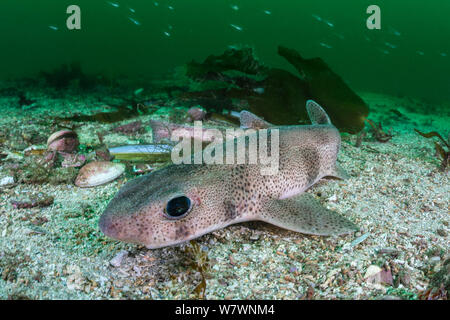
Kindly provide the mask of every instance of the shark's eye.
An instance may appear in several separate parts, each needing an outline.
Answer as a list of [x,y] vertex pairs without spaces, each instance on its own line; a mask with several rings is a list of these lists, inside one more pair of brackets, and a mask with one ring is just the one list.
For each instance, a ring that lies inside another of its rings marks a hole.
[[183,216],[190,210],[191,206],[191,201],[188,197],[184,196],[178,196],[168,201],[166,205],[165,212],[169,218],[180,218]]

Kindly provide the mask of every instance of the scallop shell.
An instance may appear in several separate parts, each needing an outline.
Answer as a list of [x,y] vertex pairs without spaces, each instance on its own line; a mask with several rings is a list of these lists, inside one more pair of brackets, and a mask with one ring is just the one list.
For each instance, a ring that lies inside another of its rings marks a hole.
[[49,145],[56,140],[65,137],[69,137],[76,138],[77,136],[78,135],[74,132],[70,130],[61,130],[56,132],[55,132],[49,136],[48,140],[47,141],[47,145]]
[[68,130],[60,130],[50,135],[47,141],[47,149],[53,151],[62,151],[71,152],[77,148],[79,144],[78,137],[76,133],[72,131]]
[[206,113],[204,110],[197,107],[192,107],[187,111],[188,115],[192,121],[197,121],[204,120]]
[[77,177],[75,181],[76,186],[85,188],[92,187],[104,184],[110,182],[114,180],[122,174],[125,170],[125,165],[120,163],[116,163],[104,161],[95,161],[87,164],[81,168]]

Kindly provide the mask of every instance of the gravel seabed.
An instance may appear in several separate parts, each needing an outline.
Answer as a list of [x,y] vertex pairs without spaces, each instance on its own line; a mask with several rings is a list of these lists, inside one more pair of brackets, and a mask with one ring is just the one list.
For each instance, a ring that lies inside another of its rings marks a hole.
[[[354,235],[335,238],[308,236],[287,231],[261,223],[250,223],[235,225],[201,237],[196,241],[208,257],[210,267],[206,274],[206,299],[371,299],[390,298],[415,299],[428,285],[432,276],[448,256],[449,242],[449,172],[440,172],[432,141],[415,134],[413,127],[425,131],[437,131],[447,138],[450,120],[448,111],[439,114],[422,111],[428,109],[418,100],[371,93],[360,93],[371,108],[370,119],[382,122],[385,128],[391,128],[395,136],[387,143],[376,142],[369,134],[360,147],[355,146],[356,137],[343,134],[339,161],[352,177],[347,181],[323,180],[309,190],[328,208],[338,211],[360,226],[361,230]],[[202,279],[200,273],[190,266],[192,257],[185,251],[189,244],[153,250],[108,239],[97,228],[98,219],[108,202],[130,176],[126,176],[106,185],[84,190],[71,184],[54,185],[46,184],[27,185],[19,184],[0,186],[0,299],[184,299],[198,297],[193,291]],[[52,98],[34,93],[38,106],[28,109],[17,107],[14,98],[0,97],[0,131],[12,135],[37,127],[50,134],[49,129],[39,122],[48,117],[49,109],[54,116],[75,112],[88,113],[104,109],[96,98],[87,96],[71,100],[69,96],[62,98]],[[54,197],[54,204],[44,208],[16,209],[10,204],[12,199],[29,192],[43,192]],[[96,132],[113,128],[136,120],[132,119],[113,124],[85,123],[77,130],[82,144],[96,144]],[[373,264],[392,274],[393,285],[368,281],[364,275]],[[137,143],[135,138],[116,133],[104,135],[106,144]],[[6,175],[3,168],[9,159],[24,157],[20,152],[14,152],[6,142],[0,148],[10,156],[0,164],[0,179]],[[153,118],[165,118],[166,114],[163,109],[154,114],[138,117],[144,121]],[[151,142],[151,129],[138,138]],[[44,218],[48,221],[36,226],[30,221]],[[391,109],[399,111],[402,116],[392,113]]]

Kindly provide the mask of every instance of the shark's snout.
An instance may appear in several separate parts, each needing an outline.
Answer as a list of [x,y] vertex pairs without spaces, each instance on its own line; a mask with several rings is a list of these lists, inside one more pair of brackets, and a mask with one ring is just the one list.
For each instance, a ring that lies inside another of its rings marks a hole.
[[114,239],[123,241],[128,242],[134,242],[138,241],[138,233],[132,220],[128,217],[123,215],[119,215],[112,213],[107,210],[101,216],[99,220],[99,227],[102,232],[107,236]]
[[118,223],[115,223],[113,216],[105,212],[101,216],[99,220],[99,227],[102,232],[107,236],[111,238],[117,239],[121,232],[120,231],[120,227]]
[[150,232],[145,226],[141,219],[133,215],[121,214],[115,211],[111,211],[107,209],[101,216],[98,223],[100,230],[107,236],[113,239],[122,241],[130,243],[141,243],[141,244],[145,242],[145,236],[149,236]]

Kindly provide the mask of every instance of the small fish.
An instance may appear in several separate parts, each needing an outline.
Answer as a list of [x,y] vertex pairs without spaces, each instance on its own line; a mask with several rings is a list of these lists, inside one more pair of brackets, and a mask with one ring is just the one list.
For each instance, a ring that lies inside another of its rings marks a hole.
[[334,27],[334,24],[329,21],[325,20],[323,21],[330,27]]
[[139,95],[140,94],[145,90],[142,88],[140,88],[134,91],[134,95]]
[[169,32],[165,31],[163,32],[165,36],[166,35],[168,37],[172,36],[171,35]]
[[257,87],[259,88],[254,88],[253,90],[254,92],[259,94],[263,94],[265,90],[264,89],[263,87]]
[[137,12],[135,10],[135,9],[128,7],[129,11],[133,13]]
[[154,2],[155,7],[156,6],[159,6],[159,3],[158,2]]
[[238,9],[240,8],[236,5],[232,5],[230,6],[231,8],[232,9],[236,11],[240,10]]
[[416,53],[422,56],[424,55],[424,52],[422,51],[416,51]]
[[230,24],[230,26],[239,31],[242,31],[242,27],[239,26],[234,24]]
[[386,54],[386,55],[390,53],[388,50],[382,49],[378,49],[381,53]]
[[397,36],[401,36],[401,33],[395,29],[391,27],[389,27],[389,32],[394,35]]
[[385,42],[384,44],[389,47],[393,49],[397,48],[397,46],[388,42]]
[[321,22],[322,20],[322,18],[320,16],[313,14],[312,13],[312,17],[318,21]]
[[329,49],[334,48],[332,46],[327,44],[323,42],[320,42],[319,45],[321,45],[321,46]]
[[174,10],[174,7],[170,6],[168,6],[169,11],[170,10]]
[[272,13],[272,12],[268,10],[264,10],[263,12],[268,15],[271,15]]
[[172,30],[173,28],[173,26],[169,24],[168,27],[169,30]]
[[439,54],[443,57],[447,57],[447,54],[443,52],[442,52]]
[[139,21],[135,20],[134,18],[128,17],[128,19],[136,25],[139,25],[137,26],[141,25]]
[[335,34],[339,39],[344,40],[345,39],[344,35],[336,33]]
[[49,28],[55,31],[59,30],[58,29],[58,27],[51,25],[50,24]]
[[118,8],[120,5],[118,3],[114,3],[109,1],[106,1],[108,4],[116,8]]

